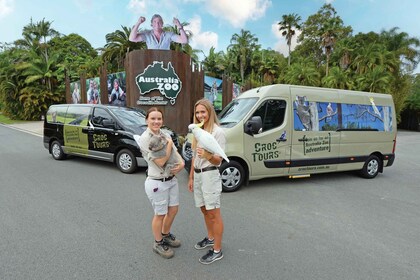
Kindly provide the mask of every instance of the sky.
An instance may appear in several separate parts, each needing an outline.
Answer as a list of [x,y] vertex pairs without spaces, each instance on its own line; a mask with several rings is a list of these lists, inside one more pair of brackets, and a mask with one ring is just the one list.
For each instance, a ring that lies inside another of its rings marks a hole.
[[[194,33],[190,43],[192,47],[203,51],[205,56],[213,45],[217,51],[226,51],[233,34],[240,34],[241,29],[248,30],[258,39],[258,43],[265,49],[271,49],[279,51],[287,56],[287,46],[285,40],[278,30],[278,22],[282,20],[282,15],[294,13],[298,15],[305,21],[309,16],[314,14],[326,3],[332,4],[346,26],[350,25],[353,29],[353,34],[389,30],[394,27],[398,27],[400,32],[406,32],[412,37],[420,38],[419,0],[236,0],[52,0],[0,0],[0,42],[10,43],[22,37],[23,27],[29,24],[31,19],[35,22],[44,20],[52,22],[51,28],[65,35],[76,33],[85,38],[95,48],[103,47],[106,43],[105,35],[116,30],[122,30],[121,26],[132,27],[140,16],[146,17],[146,22],[141,25],[141,29],[150,29],[150,20],[154,13],[160,14],[163,18],[165,25],[173,25],[173,17],[177,17],[180,21],[190,23],[185,29]],[[419,66],[414,72],[420,73]],[[297,43],[293,41],[292,48]]]

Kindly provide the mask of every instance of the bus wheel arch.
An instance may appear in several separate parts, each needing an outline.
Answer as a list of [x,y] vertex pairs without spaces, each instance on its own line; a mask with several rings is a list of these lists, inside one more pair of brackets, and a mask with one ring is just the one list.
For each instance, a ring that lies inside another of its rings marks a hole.
[[382,172],[383,168],[383,163],[382,158],[380,155],[376,154],[371,154],[366,160],[364,164],[362,169],[360,171],[360,175],[365,178],[370,179],[374,178],[377,176],[379,172]]
[[219,169],[221,177],[222,183],[222,188],[223,192],[233,192],[239,190],[244,184],[248,184],[249,176],[249,172],[247,166],[244,161],[238,158],[231,158],[229,162],[223,161]]
[[137,164],[135,155],[132,151],[126,148],[123,148],[117,152],[116,159],[115,157],[115,162],[120,171],[124,173],[130,174],[135,172],[137,168]]

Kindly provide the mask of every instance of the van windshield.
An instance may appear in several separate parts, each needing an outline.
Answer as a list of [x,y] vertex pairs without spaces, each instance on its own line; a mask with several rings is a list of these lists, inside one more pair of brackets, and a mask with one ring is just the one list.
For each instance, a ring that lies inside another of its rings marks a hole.
[[131,109],[125,108],[117,107],[110,109],[114,115],[115,114],[122,123],[123,125],[128,126],[141,126],[146,125],[145,118],[145,116],[139,111]]
[[252,108],[257,102],[259,98],[242,98],[233,100],[222,110],[218,116],[220,123],[223,127],[232,127],[244,118],[247,113],[249,113]]

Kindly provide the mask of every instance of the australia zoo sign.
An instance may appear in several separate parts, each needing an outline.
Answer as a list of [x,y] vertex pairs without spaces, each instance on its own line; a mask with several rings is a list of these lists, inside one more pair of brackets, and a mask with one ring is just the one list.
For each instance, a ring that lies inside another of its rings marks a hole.
[[[182,87],[182,83],[180,79],[176,73],[170,61],[169,63],[168,61],[167,68],[164,67],[163,62],[154,61],[152,65],[147,66],[147,68],[140,74],[136,78],[136,83],[140,91],[140,96],[137,105],[167,105],[169,99],[170,104],[174,105],[177,97],[180,92]],[[161,92],[161,96],[148,97],[144,96],[154,90]]]

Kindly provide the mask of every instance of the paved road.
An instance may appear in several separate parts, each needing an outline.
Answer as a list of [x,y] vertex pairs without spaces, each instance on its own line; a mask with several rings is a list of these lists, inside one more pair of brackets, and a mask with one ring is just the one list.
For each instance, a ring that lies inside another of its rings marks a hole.
[[164,260],[151,251],[152,238],[150,230],[151,210],[143,189],[144,169],[132,175],[121,174],[114,165],[107,163],[73,157],[64,161],[54,161],[43,146],[41,137],[0,126],[0,279],[324,279],[420,279],[420,158],[420,134],[415,132],[399,132],[396,163],[373,180],[362,179],[351,173],[339,173],[320,175],[305,179],[278,178],[255,181],[237,192],[223,195],[222,210],[225,222],[224,259],[209,266],[201,265],[197,259],[204,253],[194,249],[193,244],[204,236],[204,226],[199,211],[194,208],[191,194],[186,190],[187,176],[185,172],[178,176],[181,188],[181,209],[172,231],[184,242],[173,259]]

